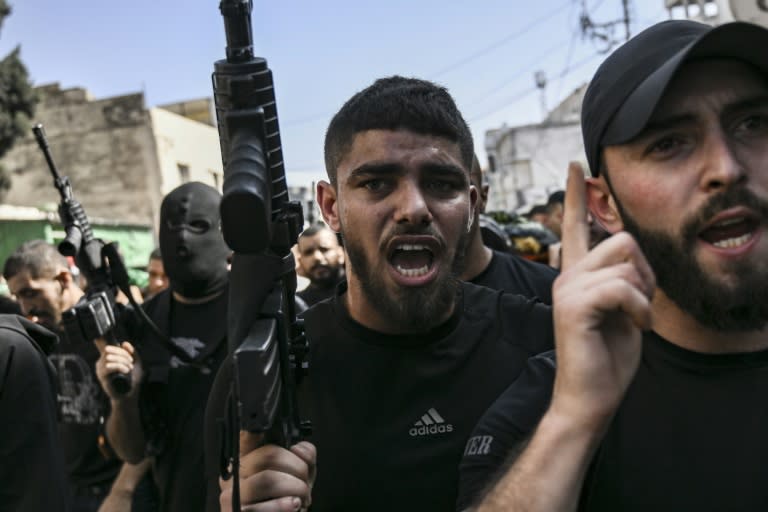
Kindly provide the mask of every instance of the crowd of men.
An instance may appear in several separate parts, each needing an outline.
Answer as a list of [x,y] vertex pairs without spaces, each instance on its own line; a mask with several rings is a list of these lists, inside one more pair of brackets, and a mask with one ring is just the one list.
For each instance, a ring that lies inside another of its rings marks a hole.
[[429,81],[397,76],[380,79],[351,97],[330,121],[324,144],[327,179],[317,185],[317,199],[325,224],[304,229],[294,250],[297,273],[309,282],[296,298],[308,343],[307,374],[296,384],[300,417],[312,423],[303,440],[289,447],[266,442],[262,433],[240,432],[237,487],[226,455],[231,447],[234,366],[227,345],[231,254],[219,229],[220,192],[199,182],[180,185],[162,200],[158,252],[152,254],[143,308],[156,330],[129,307],[120,316],[119,342],[74,343],[63,334],[63,316],[88,294],[56,247],[40,240],[25,242],[4,263],[3,276],[14,299],[0,324],[0,509],[98,511],[230,511],[236,502],[249,511],[744,510],[768,508],[768,489],[758,484],[768,456],[768,406],[759,398],[768,378],[768,175],[768,30],[742,22],[713,27],[689,21],[667,21],[648,28],[607,57],[589,85],[581,111],[587,166],[570,164],[566,191],[530,212],[562,241],[552,249],[558,270],[484,244],[480,221],[489,195],[468,126],[446,89]]

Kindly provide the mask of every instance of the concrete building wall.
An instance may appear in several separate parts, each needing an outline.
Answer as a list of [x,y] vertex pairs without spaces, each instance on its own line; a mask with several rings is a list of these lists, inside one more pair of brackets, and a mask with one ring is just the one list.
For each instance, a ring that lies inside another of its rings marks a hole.
[[[83,205],[89,216],[124,223],[156,226],[162,197],[184,181],[200,181],[221,189],[223,177],[217,129],[204,119],[203,114],[211,100],[188,101],[174,105],[179,114],[158,108],[146,109],[143,93],[95,100],[82,88],[61,89],[56,83],[37,88],[41,96],[35,120],[44,124],[53,156],[61,173],[70,178],[75,196]],[[11,172],[12,185],[4,201],[10,205],[53,208],[60,200],[43,157],[31,133],[12,148],[0,162]]]
[[215,110],[212,98],[203,98],[160,105],[156,107],[177,114],[190,119],[216,127]]
[[486,150],[489,156],[494,159],[494,171],[487,173],[490,189],[487,211],[501,210],[509,212],[527,210],[533,205],[545,202],[550,193],[565,187],[568,162],[573,160],[584,161],[585,157],[582,142],[580,123],[567,123],[548,125],[532,125],[510,128],[486,137]]
[[[158,172],[150,123],[141,93],[93,101],[84,89],[60,90],[56,84],[40,88],[42,99],[36,113],[36,121],[44,124],[53,156],[61,173],[70,178],[75,196],[82,204],[89,215],[109,219],[119,219],[128,223],[149,224],[155,213],[152,201],[147,201],[147,193],[151,189],[149,176]],[[40,207],[58,203],[59,199],[43,156],[31,134],[16,144],[2,160],[12,177],[12,186],[4,201],[9,204]]]

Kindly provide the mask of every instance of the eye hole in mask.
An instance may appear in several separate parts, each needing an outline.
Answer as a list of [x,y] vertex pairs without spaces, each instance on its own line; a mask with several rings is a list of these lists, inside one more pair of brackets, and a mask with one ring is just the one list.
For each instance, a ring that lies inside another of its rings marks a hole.
[[169,230],[179,232],[177,231],[186,230],[195,234],[201,234],[207,232],[211,226],[207,220],[201,219],[191,221],[190,223],[181,222],[170,220],[167,223]]

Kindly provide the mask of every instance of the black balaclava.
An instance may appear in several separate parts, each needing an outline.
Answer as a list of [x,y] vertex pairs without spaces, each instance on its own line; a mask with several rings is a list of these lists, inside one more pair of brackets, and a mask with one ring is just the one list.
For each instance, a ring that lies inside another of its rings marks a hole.
[[160,239],[160,248],[165,271],[169,279],[171,289],[187,298],[202,298],[221,290],[226,286],[228,277],[227,260],[230,251],[223,239],[220,229],[220,220],[219,207],[221,199],[220,193],[210,186],[197,182],[192,182],[181,185],[169,193],[164,199],[161,206],[159,235]]

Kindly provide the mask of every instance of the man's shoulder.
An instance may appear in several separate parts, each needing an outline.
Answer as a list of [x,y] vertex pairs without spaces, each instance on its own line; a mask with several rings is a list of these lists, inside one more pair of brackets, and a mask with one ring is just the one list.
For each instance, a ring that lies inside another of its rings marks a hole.
[[526,297],[537,298],[548,305],[552,303],[552,285],[558,274],[557,270],[547,265],[531,261],[511,253],[494,250],[491,260],[485,269],[477,276],[470,281],[475,284],[522,295]]
[[58,338],[55,334],[43,327],[20,316],[9,314],[0,314],[0,336],[3,340],[0,344],[0,351],[4,352],[12,347],[17,347],[25,351],[31,348],[44,355],[52,353],[58,342]]
[[309,332],[315,334],[329,329],[333,329],[338,323],[338,316],[339,312],[336,306],[336,297],[332,296],[308,306],[309,307],[299,315],[304,321],[305,329]]
[[478,498],[483,490],[493,481],[500,470],[517,454],[521,451],[550,403],[555,373],[555,360],[554,351],[548,351],[530,358],[525,367],[518,377],[496,400],[483,415],[466,443],[460,467],[458,510],[469,508]]
[[507,293],[501,290],[494,290],[469,283],[463,283],[462,287],[465,318],[475,324],[486,324],[492,328],[495,339],[511,342],[525,349],[528,354],[537,354],[552,349],[554,345],[554,339],[551,307],[535,298],[528,298],[517,294]]
[[[551,318],[551,306],[541,302],[537,297],[533,298],[503,290],[492,289],[487,287],[467,282],[462,282],[462,292],[465,311],[489,315],[499,320],[512,318],[524,321],[529,320],[546,319],[548,322]],[[533,314],[534,318],[528,316]]]
[[558,270],[545,264],[529,260],[513,253],[494,250],[494,257],[498,259],[497,261],[511,268],[522,270],[553,279],[558,275]]
[[172,292],[169,287],[163,290],[162,290],[143,303],[141,306],[143,310],[149,314],[153,314],[159,309],[169,308],[172,298]]
[[0,315],[0,391],[10,385],[19,388],[40,381],[47,381],[51,386],[52,393],[54,393],[53,375],[54,371],[46,356],[52,352],[57,340],[57,336],[41,326],[15,315]]

